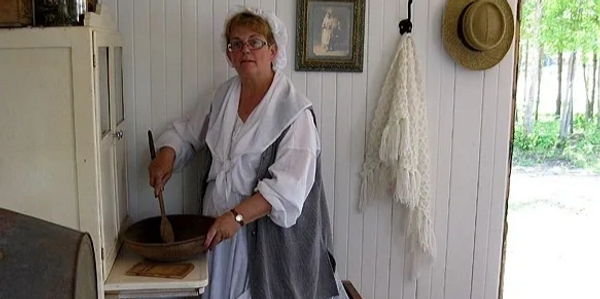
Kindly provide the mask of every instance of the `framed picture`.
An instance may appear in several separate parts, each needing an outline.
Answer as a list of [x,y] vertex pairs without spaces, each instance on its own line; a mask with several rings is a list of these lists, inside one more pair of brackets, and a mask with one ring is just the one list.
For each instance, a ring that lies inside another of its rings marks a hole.
[[332,0],[326,1],[298,0],[297,14],[296,59],[296,71],[320,71],[343,72],[363,72],[363,62],[365,11],[365,0]]

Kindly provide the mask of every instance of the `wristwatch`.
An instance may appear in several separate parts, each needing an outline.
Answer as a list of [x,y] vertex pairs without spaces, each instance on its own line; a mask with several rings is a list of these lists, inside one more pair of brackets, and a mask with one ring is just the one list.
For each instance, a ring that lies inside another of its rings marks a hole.
[[234,215],[234,220],[242,226],[244,226],[244,219],[242,215],[235,210],[235,208],[234,208],[229,211]]

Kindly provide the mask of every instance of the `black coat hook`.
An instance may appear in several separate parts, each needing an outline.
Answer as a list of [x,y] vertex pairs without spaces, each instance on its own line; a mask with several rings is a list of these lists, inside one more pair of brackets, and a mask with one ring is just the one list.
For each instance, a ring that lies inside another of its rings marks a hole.
[[408,18],[401,21],[400,22],[398,26],[399,26],[399,30],[401,35],[412,32],[411,12],[411,8],[413,0],[408,0]]

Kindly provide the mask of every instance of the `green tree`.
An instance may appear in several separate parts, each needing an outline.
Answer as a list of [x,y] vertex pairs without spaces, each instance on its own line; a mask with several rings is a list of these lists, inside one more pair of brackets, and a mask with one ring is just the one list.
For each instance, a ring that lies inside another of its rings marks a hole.
[[535,121],[537,118],[537,112],[539,104],[540,85],[542,71],[541,73],[543,50],[543,45],[540,39],[541,22],[543,9],[542,0],[529,0],[522,4],[524,5],[523,10],[525,10],[521,28],[523,28],[524,38],[527,39],[526,48],[526,76],[525,97],[525,107],[524,116],[525,133],[528,134],[532,133],[534,119],[533,114],[536,109]]
[[[524,79],[522,83],[525,102],[528,100],[527,95],[528,95],[527,91],[529,86],[530,68],[529,64],[530,58],[530,54],[532,46],[532,41],[536,39],[534,32],[534,27],[536,23],[534,12],[537,0],[524,0],[520,2],[521,9],[520,32],[520,45],[519,66],[520,64],[519,72],[519,76]],[[514,120],[517,122],[521,122],[521,118],[516,115]],[[517,109],[518,116],[520,116],[520,109]],[[523,122],[527,117],[523,117]],[[529,132],[525,131],[525,135]]]
[[[546,0],[544,3],[544,16],[541,23],[541,43],[548,54],[549,53],[556,54],[569,53],[569,58],[567,82],[568,91],[564,100],[560,101],[562,89],[559,89],[559,97],[556,112],[560,113],[561,123],[561,138],[567,138],[572,131],[573,123],[573,101],[572,90],[576,61],[577,53],[581,53],[582,63],[588,63],[587,58],[591,54],[596,53],[598,48],[598,15],[597,11],[600,0]],[[558,73],[560,86],[562,85],[562,71]],[[561,105],[567,106],[561,109]],[[561,64],[564,62],[560,61],[557,63]]]
[[558,71],[557,75],[558,77],[557,94],[555,114],[556,119],[560,118],[563,92],[563,59],[565,51],[569,48],[568,34],[569,30],[565,24],[570,22],[569,15],[563,13],[569,8],[571,1],[569,0],[546,0],[544,3],[544,17],[541,22],[541,34],[540,38],[545,47],[547,54],[554,55],[554,54],[558,55]]

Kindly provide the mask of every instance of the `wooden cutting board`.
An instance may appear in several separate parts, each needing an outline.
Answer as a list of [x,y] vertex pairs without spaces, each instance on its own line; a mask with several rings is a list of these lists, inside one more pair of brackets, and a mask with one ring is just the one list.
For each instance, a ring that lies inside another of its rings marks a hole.
[[151,277],[170,278],[183,279],[194,269],[194,265],[191,263],[161,263],[144,260],[136,264],[127,271],[125,275],[134,276],[144,276]]

